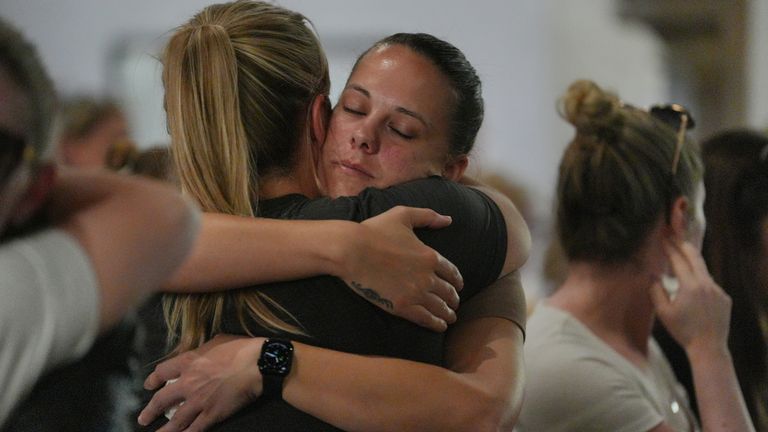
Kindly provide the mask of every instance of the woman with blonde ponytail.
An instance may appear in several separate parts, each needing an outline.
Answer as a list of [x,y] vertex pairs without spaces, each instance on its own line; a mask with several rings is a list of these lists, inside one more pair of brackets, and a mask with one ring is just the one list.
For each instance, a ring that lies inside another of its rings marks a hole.
[[[449,180],[460,178],[483,115],[478,75],[456,47],[426,34],[404,34],[383,40],[360,58],[346,91],[395,102],[396,107],[385,104],[386,115],[337,108],[348,115],[330,122],[328,67],[316,37],[304,16],[260,1],[238,1],[209,6],[174,33],[164,53],[166,102],[176,164],[185,191],[211,210],[249,215],[233,203],[248,202],[254,216],[362,221],[389,210],[409,221],[400,205],[429,208],[454,217],[450,228],[419,232],[419,238],[455,263],[463,278],[463,290],[456,296],[446,282],[416,283],[421,276],[410,263],[371,262],[387,280],[411,281],[390,290],[353,278],[316,277],[231,290],[254,282],[250,270],[236,267],[229,260],[255,259],[247,244],[236,246],[247,258],[212,244],[199,253],[198,262],[212,270],[208,275],[189,265],[173,284],[179,292],[169,301],[172,329],[181,333],[179,351],[188,350],[220,333],[254,336],[250,338],[218,336],[200,348],[160,364],[145,384],[154,389],[170,379],[178,380],[158,390],[139,418],[143,425],[183,400],[163,431],[206,428],[244,407],[242,412],[218,425],[216,430],[468,430],[489,430],[513,423],[522,400],[521,355],[525,307],[514,279],[506,279],[493,290],[485,288],[520,266],[527,255],[529,239],[524,223],[511,203],[493,190],[463,186]],[[358,177],[377,161],[400,170],[382,172],[378,182],[356,196],[311,199],[319,194],[315,165],[326,158],[325,145],[338,150],[346,127],[363,118],[379,137],[354,148],[365,153],[366,161],[345,161],[347,173]],[[366,72],[372,66],[390,62],[391,55],[414,77],[428,85],[380,96],[379,87],[351,83],[366,77],[400,83],[403,71]],[[411,291],[416,286],[430,286],[414,313],[399,311],[408,303],[397,291]],[[414,121],[441,127],[419,136]],[[460,299],[462,316],[448,337],[442,332],[455,320]],[[206,294],[202,279],[213,282],[209,289],[231,289],[220,294]],[[260,238],[240,232],[241,243],[260,242]],[[234,226],[249,231],[254,219]],[[209,63],[234,61],[235,67]],[[424,327],[391,315],[396,313]],[[247,172],[232,175],[242,165]],[[189,361],[206,355],[203,362]]]
[[[253,216],[258,212],[259,184],[286,174],[298,157],[309,158],[309,153],[299,150],[309,113],[309,102],[316,99],[325,103],[330,84],[325,57],[315,36],[304,17],[266,3],[243,1],[207,7],[173,34],[165,50],[163,76],[166,90],[165,105],[172,140],[171,149],[183,192],[197,201],[204,211],[241,216]],[[248,315],[267,328],[301,334],[299,327],[275,315],[273,308],[286,312],[259,290],[244,292],[172,295],[166,300],[166,311],[170,326],[178,337],[177,352],[195,348],[220,330],[225,299],[230,299],[240,321]],[[455,267],[438,256],[438,261],[410,264],[416,271],[437,276],[423,285],[426,289],[457,280]],[[363,251],[374,262],[375,244],[392,240],[368,235],[369,239],[342,256],[346,258]],[[315,197],[318,193],[313,171],[302,171],[295,176],[307,195]],[[387,281],[367,269],[366,263],[354,265],[373,275],[376,284],[403,285],[405,277]],[[334,262],[334,274],[360,279],[346,268]],[[385,250],[388,255],[400,254],[396,261],[401,265],[414,254]],[[420,212],[421,223],[433,223],[437,215]],[[328,233],[313,230],[299,235],[329,237]],[[336,238],[339,231],[353,235],[353,226],[331,231]],[[414,238],[407,243],[418,247],[418,253],[428,252]],[[205,223],[202,236],[212,238],[221,231],[207,233]],[[446,314],[433,307],[436,322]],[[179,281],[182,290],[189,289],[188,279]],[[303,242],[292,225],[290,235]],[[304,276],[307,274],[287,274],[283,278]],[[276,236],[272,234],[258,238],[265,241]],[[231,221],[219,219],[225,229]],[[331,258],[339,261],[339,252],[334,252]],[[209,283],[208,279],[202,278],[194,283]],[[389,243],[383,249],[402,246]],[[395,229],[404,224],[395,220]],[[216,281],[207,290],[225,281]],[[431,313],[424,310],[420,318]],[[283,261],[274,265],[286,267]]]
[[559,241],[569,261],[568,275],[559,289],[535,308],[529,323],[529,339],[525,349],[527,372],[526,400],[518,426],[519,431],[699,431],[684,390],[675,378],[668,362],[651,334],[656,317],[685,349],[692,365],[704,431],[753,431],[738,385],[727,345],[730,299],[710,277],[699,251],[704,228],[702,166],[695,144],[685,137],[686,124],[693,123],[688,113],[679,106],[642,110],[627,105],[589,80],[573,82],[562,99],[561,114],[577,130],[561,161],[557,191],[557,214]]

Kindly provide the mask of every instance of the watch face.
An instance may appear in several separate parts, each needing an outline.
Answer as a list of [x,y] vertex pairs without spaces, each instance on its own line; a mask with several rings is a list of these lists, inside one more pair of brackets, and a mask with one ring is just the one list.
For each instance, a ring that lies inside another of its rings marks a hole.
[[289,373],[291,365],[293,352],[293,346],[288,342],[276,340],[269,340],[264,343],[258,365],[261,373],[285,376]]

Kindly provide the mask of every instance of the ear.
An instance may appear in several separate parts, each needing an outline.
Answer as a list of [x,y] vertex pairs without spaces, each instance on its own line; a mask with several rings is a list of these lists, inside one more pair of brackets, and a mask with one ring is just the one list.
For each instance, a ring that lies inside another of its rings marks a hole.
[[685,240],[688,236],[689,212],[689,208],[690,204],[688,199],[686,197],[680,196],[673,201],[670,211],[669,226],[671,232],[671,236],[676,240]]
[[326,138],[328,124],[330,120],[331,110],[330,100],[326,94],[319,94],[314,97],[310,107],[310,133],[312,141],[312,146],[318,148],[322,146]]
[[442,176],[447,179],[454,181],[461,179],[469,165],[469,160],[467,155],[462,155],[455,157],[451,157],[449,161],[445,165],[443,169]]

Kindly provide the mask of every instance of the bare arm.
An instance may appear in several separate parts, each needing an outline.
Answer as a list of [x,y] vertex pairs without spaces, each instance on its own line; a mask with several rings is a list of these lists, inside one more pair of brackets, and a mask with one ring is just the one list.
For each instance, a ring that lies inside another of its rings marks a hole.
[[474,188],[486,194],[499,208],[504,218],[506,224],[508,245],[506,259],[502,271],[502,276],[522,267],[527,260],[529,256],[531,245],[531,239],[530,232],[525,221],[520,213],[510,199],[502,193],[468,176],[461,177],[460,183]]
[[[653,287],[652,296],[658,315],[670,333],[686,351],[692,370],[696,394],[704,431],[755,431],[740,390],[727,344],[731,302],[729,297],[711,278],[698,250],[689,243],[680,245],[667,245],[666,249],[675,275],[680,283],[675,299],[671,301],[659,283]],[[665,425],[660,425],[658,431],[664,431]]]
[[221,214],[204,214],[201,233],[190,256],[166,287],[170,292],[207,292],[282,280],[296,279],[323,274],[337,275],[351,286],[373,287],[384,301],[374,304],[396,315],[437,331],[444,331],[455,319],[455,309],[460,301],[456,291],[462,288],[463,282],[457,268],[438,253],[418,240],[413,231],[414,227],[440,228],[450,224],[450,219],[428,209],[411,209],[397,207],[361,223],[345,221],[293,221],[247,218]]
[[[522,400],[522,332],[513,322],[499,318],[481,318],[460,325],[451,333],[448,354],[450,369],[398,359],[368,357],[337,352],[295,343],[294,367],[286,380],[283,394],[285,400],[297,408],[345,430],[356,431],[491,431],[510,429],[516,419]],[[185,401],[168,424],[161,431],[166,432],[183,430],[194,420],[191,430],[200,430],[227,417],[261,393],[261,380],[256,363],[264,339],[220,337],[198,349],[161,364],[146,381],[147,388],[157,388],[168,379],[181,377],[178,381],[159,390],[139,418],[144,425],[178,402]]]
[[198,212],[171,187],[156,182],[106,173],[88,173],[62,172],[51,197],[50,210],[55,223],[76,238],[91,259],[101,293],[100,328],[102,332],[112,326],[149,294],[156,291],[185,258],[191,247],[198,228]]

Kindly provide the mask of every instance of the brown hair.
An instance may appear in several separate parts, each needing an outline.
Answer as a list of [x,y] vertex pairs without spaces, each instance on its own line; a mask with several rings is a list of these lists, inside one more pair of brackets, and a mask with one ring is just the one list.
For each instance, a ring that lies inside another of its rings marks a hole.
[[576,134],[566,149],[560,165],[557,192],[557,228],[563,250],[570,261],[593,261],[605,264],[617,264],[627,262],[635,256],[661,215],[668,216],[671,204],[678,196],[693,197],[696,185],[702,174],[701,163],[694,143],[686,139],[682,147],[679,163],[675,174],[672,168],[677,141],[676,130],[647,112],[624,104],[613,94],[605,91],[591,81],[581,80],[573,83],[562,98],[560,108],[561,116],[576,128]]
[[[328,94],[330,82],[326,58],[315,34],[305,16],[265,2],[242,0],[208,6],[175,31],[167,44],[163,57],[163,80],[165,88],[165,105],[171,138],[171,150],[182,190],[198,202],[203,210],[246,216],[254,215],[258,198],[258,181],[260,177],[283,173],[294,164],[302,132],[308,134],[309,106],[316,95]],[[246,312],[259,323],[269,328],[300,332],[298,328],[281,320],[273,311],[278,305],[265,295],[251,290],[211,294],[173,295],[167,305],[171,328],[180,332],[179,350],[193,348],[219,330],[225,299],[232,299],[242,323]]]
[[31,122],[27,131],[29,141],[36,151],[38,156],[42,156],[49,146],[56,106],[56,100],[54,86],[46,71],[35,47],[23,37],[20,32],[4,19],[0,18],[0,67],[5,69],[27,97],[30,104],[30,116]]
[[105,120],[116,116],[123,115],[123,111],[116,101],[109,99],[100,99],[83,96],[78,96],[63,102],[61,109],[61,139],[76,139],[84,137],[91,133],[96,126],[100,124]]
[[713,278],[732,298],[731,328],[729,342],[737,375],[750,413],[757,429],[765,430],[768,426],[768,309],[768,244],[764,243],[766,224],[768,220],[768,136],[748,130],[730,130],[718,134],[703,142],[702,153],[706,169],[704,178],[707,195],[704,208],[707,224],[702,253]]

